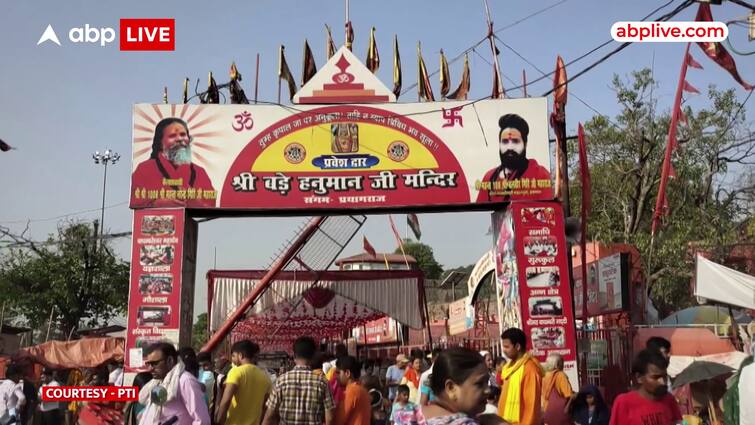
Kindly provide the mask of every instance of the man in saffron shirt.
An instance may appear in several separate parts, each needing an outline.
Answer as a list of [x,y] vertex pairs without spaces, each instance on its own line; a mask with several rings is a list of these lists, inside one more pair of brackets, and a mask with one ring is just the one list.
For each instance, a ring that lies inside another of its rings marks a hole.
[[614,402],[611,414],[610,425],[673,425],[682,423],[682,417],[677,403],[672,395],[668,393],[666,381],[668,377],[666,372],[669,362],[660,352],[646,349],[640,352],[635,359],[632,366],[632,371],[638,385],[636,390],[618,396]]
[[367,391],[359,382],[361,370],[361,366],[357,360],[352,356],[344,356],[337,360],[338,383],[344,388],[344,400],[336,406],[334,425],[370,425],[372,416],[372,412],[371,399]]
[[138,165],[132,176],[132,199],[131,203],[133,207],[168,207],[179,206],[202,207],[214,207],[217,195],[205,170],[198,165],[192,163],[191,144],[192,140],[187,124],[179,118],[165,118],[156,125],[150,158]]
[[[517,114],[506,114],[499,118],[499,153],[501,165],[490,170],[484,175],[478,191],[477,203],[492,202],[502,202],[514,199],[531,199],[539,197],[541,192],[551,193],[550,171],[541,165],[534,159],[528,159],[526,155],[529,127],[526,121]],[[528,186],[515,189],[507,187],[508,183],[515,180],[526,180]],[[548,187],[541,187],[538,181],[547,181]],[[530,194],[531,190],[535,189],[536,193]]]
[[501,394],[498,407],[498,413],[508,424],[533,425],[541,425],[541,401],[542,369],[538,361],[531,354],[526,351],[526,334],[519,328],[510,328],[501,335],[503,351],[509,361],[503,368],[501,372],[502,380]]

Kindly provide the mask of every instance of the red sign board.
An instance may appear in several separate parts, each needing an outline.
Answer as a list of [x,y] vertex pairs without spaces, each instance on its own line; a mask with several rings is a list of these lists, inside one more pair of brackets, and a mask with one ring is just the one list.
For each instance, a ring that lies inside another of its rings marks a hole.
[[353,334],[358,342],[359,344],[366,345],[389,343],[397,341],[397,323],[392,319],[388,317],[384,317],[379,319],[368,322],[363,326],[354,329]]
[[519,278],[519,285],[522,328],[528,336],[528,349],[541,361],[545,361],[548,355],[552,353],[560,354],[565,362],[565,371],[575,386],[577,382],[577,353],[575,323],[572,308],[572,293],[570,285],[567,260],[568,248],[565,239],[563,213],[560,204],[553,202],[544,203],[524,202],[514,202],[510,207],[514,225],[514,247]]
[[129,311],[126,341],[126,367],[131,370],[142,367],[142,353],[149,344],[159,341],[169,341],[175,344],[179,344],[179,331],[181,324],[181,309],[182,291],[182,266],[184,251],[185,216],[183,209],[142,210],[134,212],[131,270],[128,311]]

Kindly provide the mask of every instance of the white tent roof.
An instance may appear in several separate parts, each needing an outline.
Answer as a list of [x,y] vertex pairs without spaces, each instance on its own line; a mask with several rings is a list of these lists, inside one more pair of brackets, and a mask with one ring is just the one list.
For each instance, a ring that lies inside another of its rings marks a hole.
[[755,277],[749,275],[718,264],[698,255],[696,263],[696,275],[694,295],[708,300],[755,310]]

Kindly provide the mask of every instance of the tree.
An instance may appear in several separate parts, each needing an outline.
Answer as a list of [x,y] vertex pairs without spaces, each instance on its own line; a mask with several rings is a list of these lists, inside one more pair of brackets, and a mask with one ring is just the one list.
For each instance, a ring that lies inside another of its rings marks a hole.
[[[410,239],[404,239],[404,252],[408,255],[412,256],[417,262],[419,269],[423,271],[426,279],[439,279],[443,271],[442,265],[437,262],[434,256],[433,249],[429,246],[420,242],[413,241]],[[395,252],[397,254],[402,254],[401,249],[397,248]]]
[[[734,90],[720,91],[711,86],[707,91],[710,107],[696,111],[684,107],[688,122],[679,126],[679,146],[672,160],[676,177],[670,181],[667,192],[670,213],[657,233],[652,254],[650,250],[650,227],[655,205],[670,120],[668,112],[658,114],[653,92],[656,86],[649,69],[632,72],[630,81],[626,82],[615,76],[612,84],[622,111],[610,122],[606,116],[595,116],[585,126],[592,179],[592,211],[588,225],[589,237],[594,240],[634,244],[641,253],[652,298],[657,307],[665,313],[690,305],[692,301],[689,285],[693,269],[692,244],[708,247],[719,254],[737,239],[736,227],[747,215],[746,200],[755,188],[755,180],[743,178],[745,169],[753,163],[755,148],[752,131],[747,126],[741,104],[737,102]],[[578,177],[571,181],[574,205],[579,207],[581,190]],[[575,153],[571,158],[572,176],[578,176]]]
[[197,318],[193,325],[192,334],[192,346],[198,353],[200,350],[209,339],[208,329],[209,325],[208,320],[208,313],[201,313]]
[[65,338],[81,326],[92,327],[102,325],[112,318],[124,313],[126,309],[129,280],[129,264],[115,257],[105,243],[98,244],[96,224],[93,229],[86,223],[66,223],[58,227],[57,235],[50,235],[45,242],[37,243],[21,235],[13,235],[6,229],[0,229],[0,239],[13,240],[10,251],[0,258],[0,293],[5,295],[7,310],[23,318],[27,325],[37,329],[43,328],[50,318],[56,323],[61,337]]

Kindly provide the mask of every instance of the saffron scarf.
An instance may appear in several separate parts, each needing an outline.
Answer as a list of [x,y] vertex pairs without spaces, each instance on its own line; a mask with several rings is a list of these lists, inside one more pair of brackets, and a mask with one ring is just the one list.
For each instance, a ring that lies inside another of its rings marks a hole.
[[503,413],[503,420],[509,423],[519,423],[520,419],[522,402],[522,383],[524,374],[525,364],[534,358],[529,353],[525,353],[522,357],[515,362],[510,362],[505,365],[501,373],[503,381],[509,381],[505,384],[507,389]]

